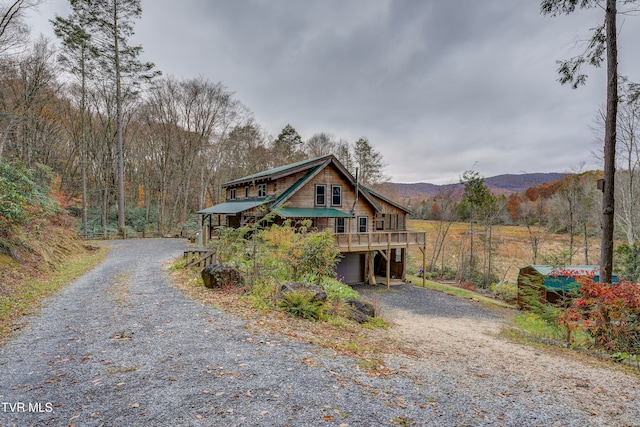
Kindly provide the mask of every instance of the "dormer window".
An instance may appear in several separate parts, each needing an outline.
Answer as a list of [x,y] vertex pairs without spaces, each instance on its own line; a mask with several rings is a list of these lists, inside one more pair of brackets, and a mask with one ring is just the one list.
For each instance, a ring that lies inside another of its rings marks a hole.
[[229,200],[235,200],[236,198],[236,190],[237,189],[233,188],[229,190]]
[[326,185],[322,184],[318,184],[315,188],[315,205],[318,206],[325,206],[326,204]]
[[258,197],[266,197],[267,193],[267,184],[259,184],[258,187]]

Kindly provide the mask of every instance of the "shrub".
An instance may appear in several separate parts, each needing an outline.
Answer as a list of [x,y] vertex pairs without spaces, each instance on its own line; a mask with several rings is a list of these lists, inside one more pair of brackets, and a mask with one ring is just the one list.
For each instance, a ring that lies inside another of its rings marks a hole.
[[[59,212],[60,207],[54,200],[49,197],[49,190],[46,181],[50,179],[51,174],[50,170],[43,166],[33,169],[28,169],[18,163],[10,163],[0,159],[0,227],[4,228],[14,224],[23,225],[33,221],[43,220],[52,216]],[[38,183],[45,181],[43,185]]]
[[338,299],[342,300],[349,299],[359,299],[359,294],[349,286],[342,283],[337,280],[327,277],[322,279],[321,285],[327,294],[329,299]]
[[235,265],[239,265],[246,261],[248,250],[246,237],[249,232],[249,229],[245,227],[236,229],[228,227],[219,227],[216,232],[217,232],[218,239],[210,241],[210,244],[217,249],[216,258],[217,256],[217,261],[222,263],[227,262]]
[[518,291],[516,283],[510,283],[506,281],[501,281],[491,285],[490,289],[496,297],[506,302],[511,303],[515,303],[517,300],[517,295]]
[[286,293],[279,303],[279,307],[292,316],[299,317],[314,321],[324,318],[324,304],[316,301],[312,301],[313,295],[308,292],[295,291]]
[[590,332],[599,346],[610,352],[624,352],[635,353],[640,351],[640,285],[628,282],[623,282],[616,284],[605,284],[587,280],[580,289],[581,296],[563,313],[562,322],[573,329],[581,327]]
[[291,226],[288,221],[283,226],[275,225],[259,232],[260,248],[257,252],[259,264],[263,269],[267,270],[280,281],[290,280],[299,281],[303,279],[315,283],[320,283],[323,276],[332,276],[340,254],[334,240],[332,230],[327,230],[320,232],[308,232],[308,223],[297,229]]

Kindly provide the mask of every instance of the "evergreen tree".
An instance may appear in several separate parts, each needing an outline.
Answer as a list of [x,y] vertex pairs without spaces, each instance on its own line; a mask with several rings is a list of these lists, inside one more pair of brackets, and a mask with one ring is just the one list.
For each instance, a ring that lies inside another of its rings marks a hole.
[[73,75],[78,78],[80,85],[80,156],[82,183],[82,226],[84,237],[87,238],[87,156],[85,122],[86,113],[87,81],[95,64],[94,60],[100,55],[95,46],[90,45],[91,37],[87,30],[88,23],[86,13],[78,2],[71,2],[72,12],[67,19],[57,16],[52,22],[56,36],[62,40],[62,52],[59,56],[59,62]]
[[80,19],[86,32],[91,35],[90,42],[91,47],[98,53],[97,61],[99,69],[112,86],[115,93],[116,115],[116,154],[117,176],[118,228],[120,233],[124,234],[125,218],[123,132],[123,107],[125,100],[137,94],[136,88],[144,81],[149,80],[160,73],[153,70],[154,64],[149,62],[143,63],[138,59],[142,52],[142,46],[129,46],[129,39],[134,33],[134,21],[142,16],[141,0],[70,0],[73,11]]
[[367,138],[363,137],[354,143],[353,157],[355,165],[359,168],[359,182],[365,185],[373,185],[381,183],[387,179],[383,171],[385,166],[382,159],[382,155],[372,147]]
[[272,149],[274,156],[274,166],[279,166],[303,160],[304,154],[302,150],[303,140],[294,127],[287,123],[278,136],[273,142]]

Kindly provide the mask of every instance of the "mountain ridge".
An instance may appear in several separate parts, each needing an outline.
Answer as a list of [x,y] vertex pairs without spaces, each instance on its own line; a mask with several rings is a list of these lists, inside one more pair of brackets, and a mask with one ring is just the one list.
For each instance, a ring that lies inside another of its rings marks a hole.
[[[549,172],[551,173],[504,174],[485,178],[485,184],[494,194],[507,196],[514,193],[522,192],[529,188],[534,187],[561,179],[570,174],[566,173]],[[392,193],[396,198],[403,199],[427,199],[432,198],[442,191],[462,192],[464,186],[460,183],[446,184],[439,185],[425,182],[413,183],[397,183],[389,182],[381,185],[384,190]]]

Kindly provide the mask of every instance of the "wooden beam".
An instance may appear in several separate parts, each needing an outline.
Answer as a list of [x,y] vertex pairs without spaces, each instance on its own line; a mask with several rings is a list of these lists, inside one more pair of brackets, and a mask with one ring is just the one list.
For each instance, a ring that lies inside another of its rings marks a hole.
[[426,241],[424,246],[419,248],[422,254],[422,273],[423,271],[422,280],[422,286],[426,288]]
[[386,272],[387,288],[390,288],[390,278],[391,258],[391,233],[388,233],[387,247]]
[[371,285],[376,285],[375,272],[375,262],[374,251],[369,251],[371,252],[367,252],[368,264],[368,283]]

